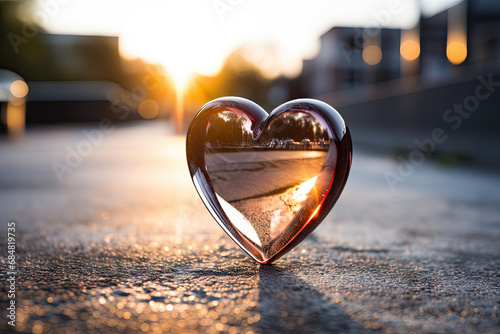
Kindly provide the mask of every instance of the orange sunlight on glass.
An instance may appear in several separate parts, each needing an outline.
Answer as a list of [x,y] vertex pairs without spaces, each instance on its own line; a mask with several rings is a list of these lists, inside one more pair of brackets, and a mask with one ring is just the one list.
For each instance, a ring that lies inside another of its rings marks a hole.
[[318,175],[304,182],[297,187],[297,195],[306,197],[306,195],[310,192],[314,185],[319,175]]

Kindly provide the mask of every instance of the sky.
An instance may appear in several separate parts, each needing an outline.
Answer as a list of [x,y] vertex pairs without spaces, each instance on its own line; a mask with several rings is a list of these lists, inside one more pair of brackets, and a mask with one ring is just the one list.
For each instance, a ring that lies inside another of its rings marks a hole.
[[146,0],[140,1],[124,0],[37,0],[36,17],[48,31],[52,33],[109,35],[120,36],[120,53],[127,58],[141,58],[150,63],[162,64],[180,82],[193,72],[205,75],[215,75],[221,68],[228,54],[245,44],[245,55],[251,63],[256,64],[269,78],[283,74],[290,77],[300,74],[303,59],[313,58],[320,48],[319,37],[333,26],[371,26],[411,28],[417,23],[421,8],[425,15],[432,15],[461,1],[459,0],[317,0],[313,1],[279,0]]

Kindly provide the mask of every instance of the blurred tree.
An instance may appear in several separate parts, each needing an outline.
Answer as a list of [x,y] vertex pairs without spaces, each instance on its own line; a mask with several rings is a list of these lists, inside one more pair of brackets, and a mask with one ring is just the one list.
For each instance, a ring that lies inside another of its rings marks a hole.
[[106,36],[90,36],[49,34],[37,23],[35,18],[48,14],[41,8],[36,7],[35,2],[31,0],[13,1],[0,1],[0,67],[16,72],[28,81],[111,81],[117,83],[130,92],[130,96],[121,98],[113,102],[117,108],[124,108],[130,111],[136,111],[143,100],[149,99],[147,106],[156,105],[160,111],[160,116],[166,116],[172,107],[174,99],[171,86],[158,66],[149,65],[139,59],[133,60],[124,60],[119,53],[119,42],[118,37]]
[[273,81],[264,78],[255,67],[248,62],[243,56],[243,47],[233,52],[226,60],[221,70],[216,76],[210,77],[195,75],[192,79],[191,83],[187,88],[185,94],[185,104],[186,122],[189,123],[192,118],[199,109],[208,101],[224,96],[237,96],[249,99],[257,103],[267,110],[271,108],[268,103],[268,93]]
[[222,145],[241,146],[241,144],[246,143],[250,141],[251,135],[245,126],[246,120],[245,118],[231,111],[223,111],[214,115],[210,119],[207,134],[207,140],[214,146]]
[[22,1],[0,1],[0,68],[8,69],[17,73],[26,79],[40,77],[47,68],[46,60],[48,55],[48,50],[43,47],[36,36],[44,32],[43,28],[33,20],[33,10],[34,2],[30,0]]

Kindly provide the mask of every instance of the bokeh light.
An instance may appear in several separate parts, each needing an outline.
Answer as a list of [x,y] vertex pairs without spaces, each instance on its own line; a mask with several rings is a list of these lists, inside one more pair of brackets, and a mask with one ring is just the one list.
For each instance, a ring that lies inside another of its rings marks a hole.
[[465,42],[459,41],[451,41],[447,46],[446,52],[448,60],[454,65],[458,65],[464,62],[467,56],[467,48]]
[[369,65],[375,65],[379,63],[381,61],[382,57],[382,52],[379,46],[373,45],[369,45],[363,49],[363,60]]
[[418,42],[413,40],[407,40],[402,43],[400,48],[401,56],[405,59],[410,61],[414,60],[418,58],[420,54],[420,46]]
[[157,117],[159,113],[159,108],[158,103],[153,100],[149,99],[144,99],[146,100],[141,101],[139,105],[138,106],[138,111],[141,117],[145,119],[152,119]]
[[17,80],[11,83],[10,90],[12,95],[17,98],[23,98],[27,95],[29,90],[28,86],[24,81],[20,80]]
[[[233,1],[152,1],[138,9],[136,2],[131,0],[107,1],[90,0],[86,2],[70,2],[59,8],[58,14],[43,24],[48,31],[54,33],[99,34],[104,33],[120,36],[120,51],[123,56],[131,59],[139,57],[150,63],[161,64],[174,76],[176,82],[185,83],[189,79],[180,77],[187,74],[186,65],[191,72],[213,77],[221,70],[225,61],[231,53],[243,46],[250,46],[255,52],[246,56],[266,78],[275,78],[282,74],[288,77],[296,77],[302,69],[302,60],[314,58],[320,47],[318,38],[333,26],[362,26],[368,23],[379,24],[378,20],[383,18],[375,15],[373,9],[386,6],[384,0],[365,0],[343,3],[341,7],[330,1],[320,1],[311,7],[300,1],[272,1],[256,0],[251,2]],[[390,21],[382,22],[388,26],[409,28],[414,25],[418,19],[417,7],[414,2],[408,1],[398,4],[402,14],[392,16]],[[272,53],[271,58],[263,62],[257,60],[263,58],[260,52],[265,49],[266,54]],[[129,19],[109,20],[109,13],[113,13],[117,17],[126,17],[132,19],[133,25]],[[38,0],[39,7],[43,7],[43,0]]]

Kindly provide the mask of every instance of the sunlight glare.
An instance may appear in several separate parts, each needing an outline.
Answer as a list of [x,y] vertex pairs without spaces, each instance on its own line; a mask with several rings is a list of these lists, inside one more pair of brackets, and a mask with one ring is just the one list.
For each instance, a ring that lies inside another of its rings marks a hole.
[[307,198],[307,194],[310,192],[314,185],[319,175],[318,175],[304,182],[297,187],[297,192],[296,197],[297,195],[297,200],[301,202],[305,200]]
[[192,71],[188,68],[189,64],[179,64],[172,69],[166,67],[170,64],[163,64],[166,68],[168,73],[171,77],[174,83],[178,95],[179,94],[183,94],[187,86],[192,75]]
[[[265,76],[271,78],[283,74],[292,78],[300,73],[303,59],[310,59],[316,56],[320,46],[318,38],[333,26],[363,26],[374,22],[373,10],[385,5],[386,0],[364,0],[339,3],[327,0],[322,0],[313,6],[308,6],[302,1],[274,1],[257,0],[249,2],[227,1],[229,9],[221,16],[211,1],[147,1],[139,6],[132,0],[108,1],[88,0],[84,2],[72,1],[58,8],[58,14],[46,22],[40,22],[50,33],[110,35],[118,36],[120,53],[127,58],[140,58],[151,64],[162,64],[173,76],[177,87],[185,87],[189,77],[188,72],[209,76],[213,76],[219,73],[226,59],[232,52],[245,45],[251,45],[256,50],[249,58],[262,60],[259,49],[272,44],[271,60],[266,60],[261,67],[259,61],[255,63]],[[391,18],[388,27],[400,27],[408,29],[415,26],[420,14],[414,1],[405,1],[401,3],[401,14]],[[36,0],[37,9],[43,8],[44,0]],[[451,0],[433,0],[433,2],[450,2]]]

